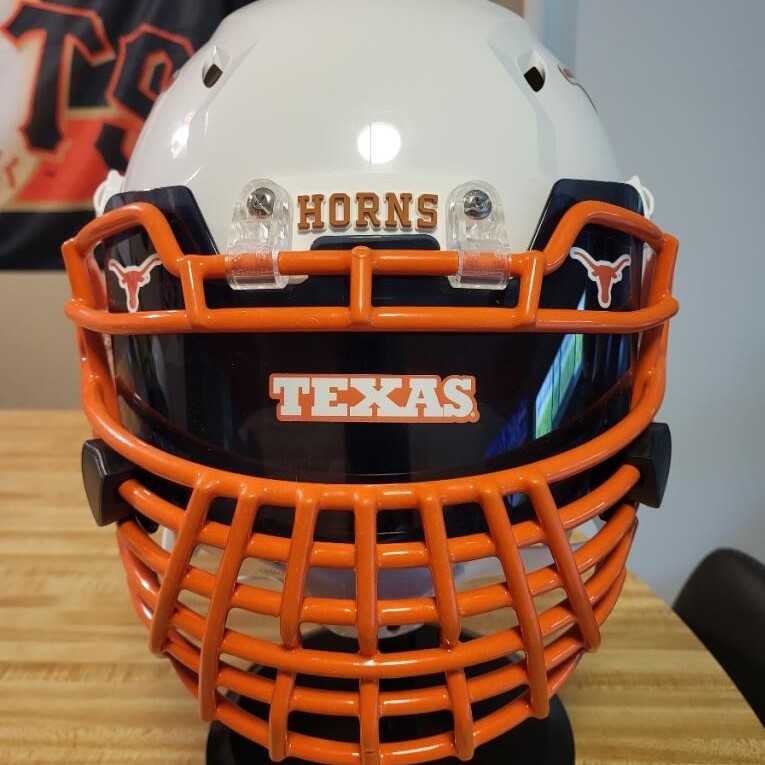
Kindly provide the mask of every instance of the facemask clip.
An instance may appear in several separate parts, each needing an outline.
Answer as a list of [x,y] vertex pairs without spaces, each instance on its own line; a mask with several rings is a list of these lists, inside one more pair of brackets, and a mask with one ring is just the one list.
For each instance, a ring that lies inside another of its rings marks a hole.
[[252,181],[244,188],[235,208],[227,246],[227,279],[231,288],[237,290],[268,290],[283,289],[289,284],[297,284],[307,280],[305,276],[290,277],[279,273],[278,262],[279,252],[292,249],[292,212],[289,194],[278,184],[268,179],[258,179]]
[[471,181],[457,187],[448,198],[447,247],[458,252],[459,266],[457,273],[448,277],[452,287],[466,289],[504,290],[509,282],[509,260],[511,256],[506,229],[504,208],[498,192],[491,184],[480,181]]

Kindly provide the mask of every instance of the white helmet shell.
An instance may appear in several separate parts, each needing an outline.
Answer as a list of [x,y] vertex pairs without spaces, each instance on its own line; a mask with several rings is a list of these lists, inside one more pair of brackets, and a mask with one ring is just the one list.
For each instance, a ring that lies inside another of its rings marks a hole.
[[[127,171],[125,191],[181,185],[191,188],[220,251],[225,250],[236,206],[252,179],[270,179],[288,192],[293,208],[293,247],[307,250],[318,233],[334,233],[330,228],[299,230],[298,197],[342,194],[355,203],[357,193],[374,195],[383,205],[387,195],[412,195],[410,213],[415,234],[418,218],[443,246],[447,238],[445,206],[454,189],[474,179],[497,189],[507,222],[506,244],[515,251],[527,248],[553,184],[562,178],[618,181],[622,179],[609,143],[589,98],[519,17],[485,0],[260,0],[225,19],[209,43],[188,62],[167,92],[159,99],[144,128]],[[382,208],[379,232],[373,225],[356,228],[356,209],[345,233],[396,233],[385,227]],[[438,223],[426,213],[437,195]],[[525,75],[534,68],[537,79],[533,87]]]

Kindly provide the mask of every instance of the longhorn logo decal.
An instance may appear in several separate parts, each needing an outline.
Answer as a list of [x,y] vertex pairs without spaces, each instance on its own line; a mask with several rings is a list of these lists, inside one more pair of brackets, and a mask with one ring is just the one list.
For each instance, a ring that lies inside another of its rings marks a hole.
[[603,309],[611,307],[613,286],[622,280],[624,270],[631,265],[630,255],[624,254],[615,262],[595,260],[588,252],[581,248],[575,247],[570,250],[570,256],[581,263],[586,267],[589,278],[598,285],[598,302]]
[[163,263],[157,255],[152,255],[137,266],[124,266],[113,259],[109,263],[109,270],[116,276],[119,286],[125,291],[127,299],[127,308],[130,313],[138,313],[139,305],[139,294],[141,289],[150,283],[152,270]]

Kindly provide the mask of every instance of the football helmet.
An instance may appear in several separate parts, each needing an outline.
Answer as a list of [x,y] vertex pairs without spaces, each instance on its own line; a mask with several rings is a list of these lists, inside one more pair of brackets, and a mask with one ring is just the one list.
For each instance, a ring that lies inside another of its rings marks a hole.
[[[652,421],[664,394],[668,323],[678,306],[670,291],[678,242],[648,219],[650,197],[638,182],[625,182],[589,96],[519,17],[483,0],[262,0],[230,16],[160,97],[143,130],[124,178],[112,173],[96,195],[97,217],[63,248],[73,296],[66,312],[79,328],[84,406],[95,433],[82,452],[87,497],[100,524],[114,523],[134,608],[148,627],[151,650],[169,657],[185,686],[198,698],[199,713],[266,747],[274,762],[289,757],[335,765],[424,762],[453,755],[468,761],[478,747],[530,717],[542,717],[583,654],[600,643],[600,628],[621,592],[639,502],[659,505],[669,467],[669,431]],[[351,721],[339,737],[326,716]]]

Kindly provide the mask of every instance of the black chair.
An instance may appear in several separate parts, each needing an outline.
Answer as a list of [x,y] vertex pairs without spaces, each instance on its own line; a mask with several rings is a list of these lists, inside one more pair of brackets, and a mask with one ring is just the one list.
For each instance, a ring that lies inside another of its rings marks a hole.
[[761,722],[765,725],[765,565],[742,552],[730,549],[718,549],[706,557],[693,572],[675,601],[674,609],[719,662],[754,710]]

